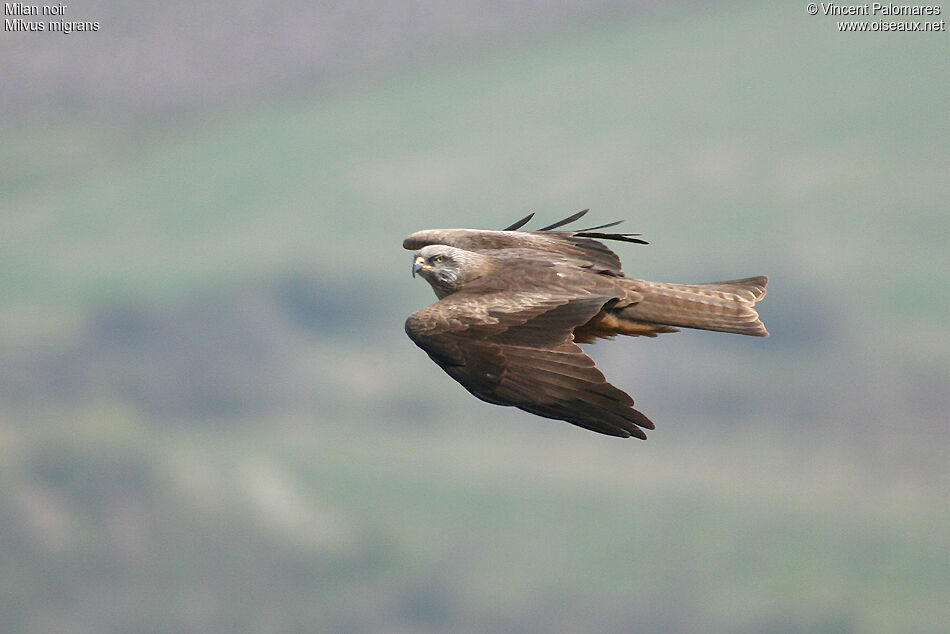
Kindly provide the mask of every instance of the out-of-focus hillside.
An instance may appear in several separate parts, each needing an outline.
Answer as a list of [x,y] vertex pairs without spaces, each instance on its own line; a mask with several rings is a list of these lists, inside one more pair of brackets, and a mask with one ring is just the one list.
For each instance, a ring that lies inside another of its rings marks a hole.
[[[947,343],[950,131],[946,125],[948,42],[943,35],[837,34],[833,22],[778,6],[625,13],[611,4],[599,20],[563,8],[543,20],[430,16],[430,22],[362,16],[360,6],[330,11],[340,56],[383,30],[406,50],[388,56],[382,43],[349,66],[322,52],[303,62],[290,34],[275,53],[253,37],[242,47],[222,38],[215,79],[201,92],[201,70],[174,62],[215,31],[187,36],[102,2],[96,14],[150,25],[152,58],[128,61],[131,75],[168,62],[167,74],[121,90],[111,83],[88,109],[50,102],[55,116],[5,131],[0,153],[0,570],[0,629],[7,631],[563,630],[644,631],[939,631],[950,617],[948,408],[950,348]],[[425,284],[411,278],[402,236],[432,225],[499,228],[534,210],[545,225],[585,206],[597,222],[624,219],[650,246],[617,245],[628,274],[660,281],[702,281],[765,273],[773,278],[760,311],[773,336],[763,340],[696,332],[591,347],[607,375],[659,424],[646,444],[620,441],[475,401],[443,374],[401,333],[404,317],[433,298]],[[224,83],[235,61],[260,56],[259,78],[283,56],[297,60],[259,99]],[[309,63],[355,74],[331,91],[298,89]],[[454,52],[433,65],[409,51],[418,40]],[[35,99],[58,94],[38,57]],[[167,107],[189,109],[188,118],[154,116]],[[90,78],[108,66],[88,58]],[[181,82],[164,102],[165,81]],[[63,43],[46,50],[60,64]]]

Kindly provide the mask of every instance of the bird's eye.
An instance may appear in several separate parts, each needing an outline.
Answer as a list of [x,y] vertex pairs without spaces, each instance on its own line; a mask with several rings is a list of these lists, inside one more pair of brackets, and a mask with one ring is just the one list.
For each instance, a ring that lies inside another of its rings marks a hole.
[[438,255],[433,257],[433,262],[437,263],[442,263],[444,259],[443,255]]

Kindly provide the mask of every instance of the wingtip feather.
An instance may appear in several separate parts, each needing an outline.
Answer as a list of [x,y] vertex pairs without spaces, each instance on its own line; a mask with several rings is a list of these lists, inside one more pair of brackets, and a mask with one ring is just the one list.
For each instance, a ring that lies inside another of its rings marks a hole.
[[580,219],[589,212],[589,209],[585,209],[564,219],[542,228],[537,231],[549,231],[563,226]]
[[534,217],[535,213],[533,212],[527,215],[504,229],[504,231],[516,231],[522,227]]

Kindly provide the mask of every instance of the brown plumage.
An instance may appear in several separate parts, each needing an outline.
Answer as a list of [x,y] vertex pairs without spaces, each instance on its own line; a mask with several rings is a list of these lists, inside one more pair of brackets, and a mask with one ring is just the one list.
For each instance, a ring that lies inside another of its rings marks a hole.
[[518,231],[532,216],[528,216],[502,231],[444,229],[415,232],[403,242],[404,248],[417,251],[412,269],[430,283],[440,300],[408,317],[406,334],[444,370],[475,396],[490,403],[515,407],[544,417],[560,419],[603,434],[646,439],[643,428],[654,429],[653,423],[634,407],[633,399],[610,383],[576,344],[623,335],[652,337],[684,327],[759,336],[769,335],[752,306],[765,296],[766,276],[704,284],[653,283],[624,276],[618,256],[597,239],[644,243],[635,234],[598,232],[617,223],[576,231],[553,231],[583,216],[585,211],[535,232]]

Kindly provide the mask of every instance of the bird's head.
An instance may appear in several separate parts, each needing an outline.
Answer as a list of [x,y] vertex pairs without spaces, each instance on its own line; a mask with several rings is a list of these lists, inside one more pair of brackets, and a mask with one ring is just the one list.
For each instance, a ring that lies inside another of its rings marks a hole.
[[431,286],[440,299],[454,292],[466,283],[484,274],[491,266],[490,258],[480,254],[445,245],[427,245],[415,253],[412,268],[412,275],[420,274]]

